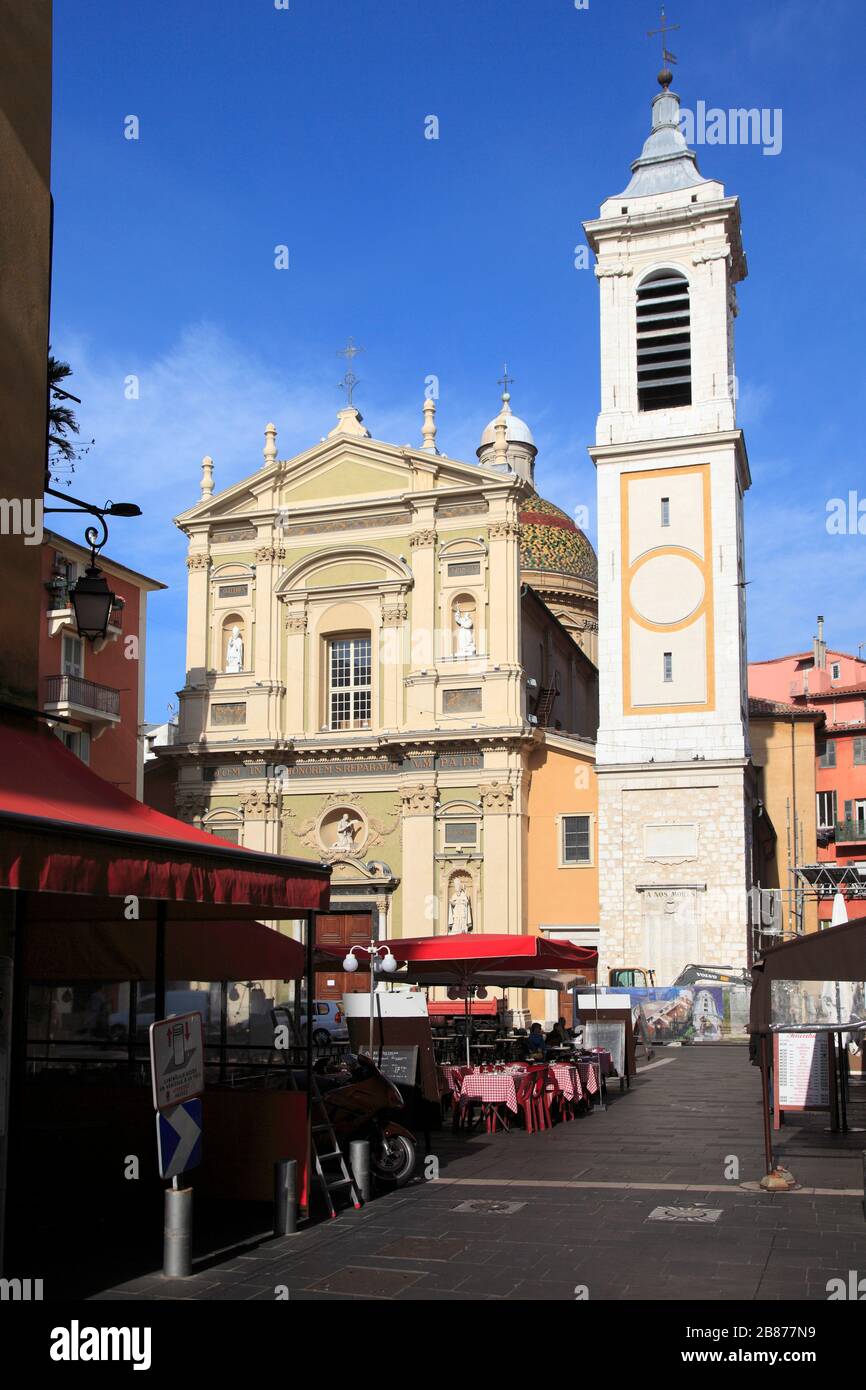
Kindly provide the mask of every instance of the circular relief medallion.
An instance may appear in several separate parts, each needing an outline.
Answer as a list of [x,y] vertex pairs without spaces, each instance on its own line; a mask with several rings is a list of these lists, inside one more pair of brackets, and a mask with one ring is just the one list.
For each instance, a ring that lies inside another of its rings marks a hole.
[[694,613],[704,599],[705,585],[701,571],[693,560],[679,555],[659,555],[647,560],[633,577],[630,587],[630,600],[636,615],[651,623],[667,625],[684,621]]

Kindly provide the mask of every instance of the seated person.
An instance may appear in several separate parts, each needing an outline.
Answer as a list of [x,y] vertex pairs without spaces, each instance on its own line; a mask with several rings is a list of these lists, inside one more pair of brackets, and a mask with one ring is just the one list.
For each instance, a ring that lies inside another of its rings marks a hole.
[[573,1032],[567,1028],[565,1019],[561,1016],[547,1035],[547,1044],[552,1047],[566,1047],[570,1046],[573,1038]]
[[543,1061],[545,1059],[547,1047],[541,1024],[536,1022],[532,1024],[529,1035],[527,1039],[527,1057],[531,1059],[539,1059]]

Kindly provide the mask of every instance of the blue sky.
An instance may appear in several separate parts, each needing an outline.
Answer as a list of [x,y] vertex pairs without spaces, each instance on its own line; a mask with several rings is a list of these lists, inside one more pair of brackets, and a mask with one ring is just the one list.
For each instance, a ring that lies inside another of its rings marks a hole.
[[[357,401],[375,438],[419,443],[424,379],[440,377],[439,447],[471,460],[482,428],[496,410],[503,359],[514,377],[513,406],[535,430],[539,490],[566,508],[589,505],[594,538],[594,473],[587,454],[598,406],[598,293],[593,271],[573,267],[582,222],[625,185],[648,129],[660,49],[644,34],[658,22],[658,6],[639,0],[463,0],[289,0],[288,10],[264,0],[55,0],[55,67],[53,348],[72,363],[83,438],[97,440],[74,477],[80,495],[139,501],[145,517],[113,524],[108,553],[170,585],[150,605],[147,716],[160,721],[184,678],[185,541],[170,519],[197,499],[201,456],[214,456],[218,490],[259,467],[265,422],[275,420],[281,458],[307,448],[332,426],[344,364],[335,352],[351,334],[364,348]],[[754,146],[699,147],[700,169],[740,196],[750,275],[740,288],[737,348],[740,407],[755,482],[747,500],[750,656],[759,659],[808,646],[818,611],[826,615],[829,644],[850,651],[866,639],[866,537],[827,534],[826,502],[866,488],[863,454],[866,185],[863,178],[863,1],[670,0],[677,89],[685,106],[782,108],[784,142],[775,157]],[[277,244],[289,246],[290,269],[273,268]],[[439,117],[439,140],[424,139],[425,116]],[[139,116],[140,139],[124,139],[126,116]],[[125,400],[124,380],[136,374],[140,399]]]

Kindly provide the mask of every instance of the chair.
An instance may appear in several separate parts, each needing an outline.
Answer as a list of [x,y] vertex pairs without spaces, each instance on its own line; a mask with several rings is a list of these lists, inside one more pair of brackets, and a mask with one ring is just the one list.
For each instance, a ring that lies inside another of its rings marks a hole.
[[528,1070],[521,1078],[517,1086],[517,1092],[518,1114],[522,1109],[525,1126],[527,1133],[533,1133],[536,1127],[534,1120],[534,1094],[536,1082],[536,1075]]
[[[452,1127],[454,1131],[461,1128],[472,1129],[476,1123],[480,1124],[486,1113],[486,1103],[476,1096],[465,1096],[455,1088],[453,1095],[454,1109]],[[455,1070],[453,1076],[459,1075],[461,1088],[463,1077],[469,1073],[469,1068],[464,1067]],[[480,1107],[480,1113],[476,1122],[473,1117],[473,1107]]]
[[551,1095],[555,1096],[560,1091],[554,1077],[548,1071],[544,1065],[538,1069],[536,1076],[533,1097],[537,1120],[538,1129],[552,1128],[552,1122],[550,1104]]

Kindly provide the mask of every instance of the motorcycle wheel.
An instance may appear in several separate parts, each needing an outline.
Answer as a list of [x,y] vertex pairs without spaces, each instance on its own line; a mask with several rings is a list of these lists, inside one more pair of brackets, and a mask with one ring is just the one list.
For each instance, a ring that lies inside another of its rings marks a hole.
[[372,1141],[370,1162],[372,1177],[381,1185],[398,1188],[407,1184],[413,1175],[416,1162],[416,1147],[413,1141],[402,1135],[382,1135]]

